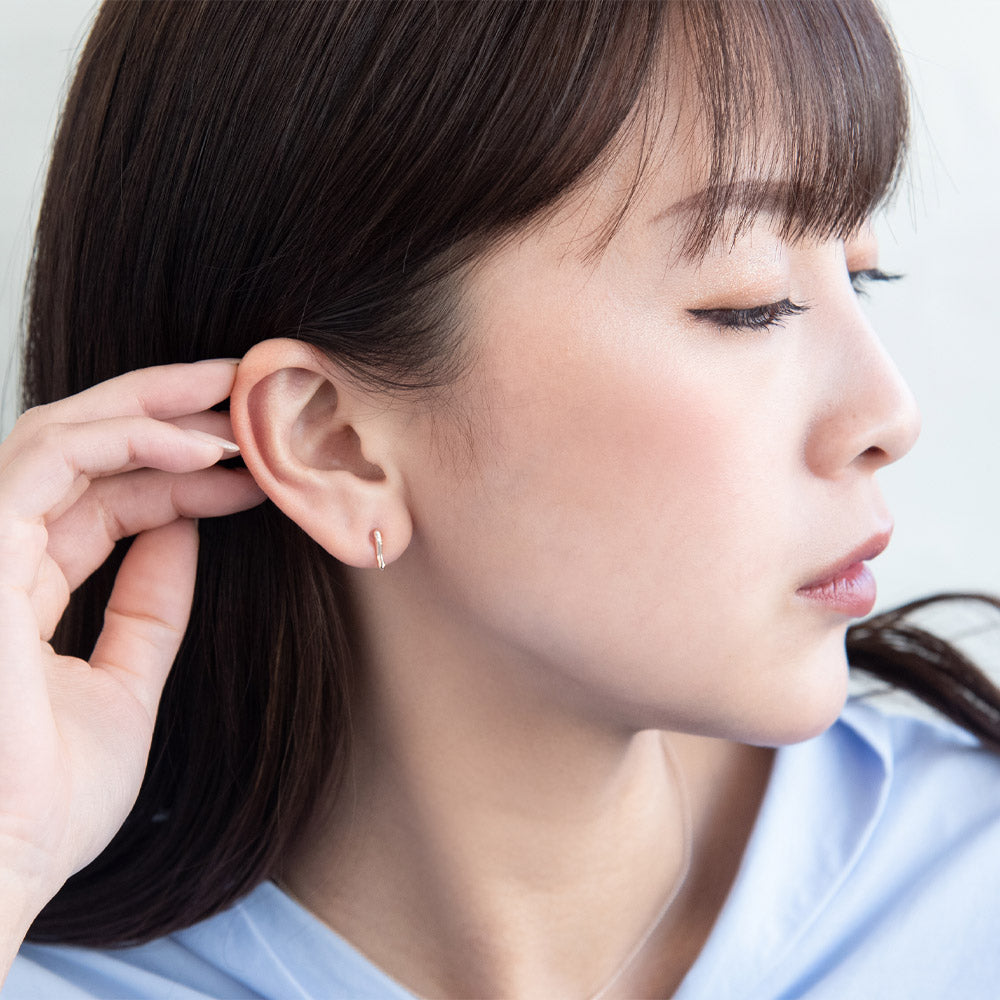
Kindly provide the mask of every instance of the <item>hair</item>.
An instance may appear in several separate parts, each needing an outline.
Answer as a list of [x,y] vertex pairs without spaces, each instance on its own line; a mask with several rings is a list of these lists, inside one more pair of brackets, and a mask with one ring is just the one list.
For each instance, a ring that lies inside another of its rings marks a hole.
[[[485,249],[536,220],[603,166],[625,138],[656,128],[655,92],[680,51],[707,140],[707,200],[688,237],[691,250],[703,249],[730,218],[739,182],[761,174],[780,180],[782,222],[789,235],[850,233],[883,202],[898,179],[907,134],[907,91],[893,37],[869,0],[817,2],[358,2],[112,2],[102,6],[83,52],[56,137],[36,238],[23,365],[23,405],[48,403],[135,368],[215,357],[241,357],[257,341],[278,336],[302,339],[363,383],[397,392],[443,393],[464,366],[456,310],[463,271]],[[275,873],[316,802],[337,792],[350,758],[351,706],[359,685],[351,600],[338,563],[270,503],[241,514],[203,522],[192,618],[161,701],[146,778],[130,816],[102,855],[71,879],[35,920],[30,939],[105,946],[142,942],[212,915]],[[947,712],[975,688],[989,706],[969,727],[1000,743],[997,691],[982,688],[978,673],[951,673],[951,648],[916,642],[930,682],[914,681],[911,651],[895,640],[901,620],[878,620],[853,630],[849,641],[864,666],[922,694],[932,687]],[[63,652],[88,657],[127,541],[73,596],[53,643]],[[741,206],[737,227],[763,206]]]

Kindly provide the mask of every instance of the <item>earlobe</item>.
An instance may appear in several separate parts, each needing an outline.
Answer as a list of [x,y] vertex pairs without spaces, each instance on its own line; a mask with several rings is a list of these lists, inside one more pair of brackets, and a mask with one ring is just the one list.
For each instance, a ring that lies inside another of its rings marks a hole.
[[384,560],[388,564],[408,546],[412,528],[401,472],[395,460],[402,442],[397,414],[392,407],[379,403],[336,370],[335,366],[311,345],[278,337],[255,345],[240,363],[230,402],[233,431],[249,471],[274,503],[335,557],[354,567],[376,566],[373,533],[377,528],[384,540]]

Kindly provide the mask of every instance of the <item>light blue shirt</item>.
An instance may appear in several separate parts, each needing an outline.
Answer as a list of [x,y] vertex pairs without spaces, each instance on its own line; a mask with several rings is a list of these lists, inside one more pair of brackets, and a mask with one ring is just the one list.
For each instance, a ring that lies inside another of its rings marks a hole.
[[[884,715],[865,703],[851,702],[838,723],[820,737],[779,751],[761,810],[732,891],[703,950],[675,996],[680,1000],[922,1000],[989,1000],[1000,997],[1000,757],[979,748],[971,738],[953,727]],[[115,951],[24,945],[2,993],[2,1000],[148,998],[152,1000],[267,997],[276,1000],[335,1000],[339,998],[409,999],[412,995],[271,883],[266,883],[222,914],[145,946]]]

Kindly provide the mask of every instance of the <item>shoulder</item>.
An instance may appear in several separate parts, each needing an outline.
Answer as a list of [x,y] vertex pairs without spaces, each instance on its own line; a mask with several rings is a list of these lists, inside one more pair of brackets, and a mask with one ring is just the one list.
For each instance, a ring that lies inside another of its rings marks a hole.
[[229,909],[196,925],[140,946],[120,949],[99,949],[27,944],[22,947],[2,992],[2,1000],[87,1000],[121,998],[149,1000],[196,1000],[200,998],[245,998],[280,997],[285,1000],[311,1000],[333,996],[403,1000],[410,996],[342,939],[273,885],[267,881]]
[[244,984],[239,983],[210,961],[206,961],[169,936],[142,946],[119,949],[96,949],[57,945],[24,944],[15,960],[2,992],[2,1000],[40,1000],[57,997],[61,1000],[140,998],[147,1000],[212,997],[243,998],[260,996]]
[[[260,996],[250,986],[232,975],[211,956],[190,947],[182,934],[166,936],[144,945],[124,948],[106,949],[24,943],[15,961],[2,992],[2,1000],[40,1000],[57,997],[61,1000],[82,1000],[86,998],[143,998],[147,1000],[212,997],[247,998]],[[216,921],[210,920],[199,926],[211,933]]]

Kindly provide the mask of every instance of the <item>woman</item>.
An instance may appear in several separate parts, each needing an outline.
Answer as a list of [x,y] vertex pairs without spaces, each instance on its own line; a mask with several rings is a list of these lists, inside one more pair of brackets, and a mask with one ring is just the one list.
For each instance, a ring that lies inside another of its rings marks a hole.
[[[844,629],[875,601],[868,561],[887,546],[892,527],[874,473],[907,452],[918,432],[914,402],[859,312],[856,290],[885,276],[866,222],[894,185],[906,132],[905,92],[892,38],[870,4],[286,4],[111,4],[102,9],[81,62],[58,137],[38,233],[26,362],[26,413],[0,452],[4,554],[0,817],[6,955],[29,935],[7,981],[9,995],[166,996],[730,996],[972,995],[999,970],[984,932],[998,906],[982,873],[1000,824],[996,757],[957,732],[890,720],[845,699]],[[995,694],[975,673],[890,620],[857,636],[865,663],[961,711],[975,691],[986,699],[973,730],[996,740]],[[978,906],[961,962],[945,962],[929,945],[956,899]]]

